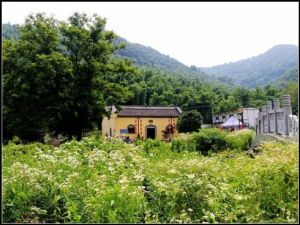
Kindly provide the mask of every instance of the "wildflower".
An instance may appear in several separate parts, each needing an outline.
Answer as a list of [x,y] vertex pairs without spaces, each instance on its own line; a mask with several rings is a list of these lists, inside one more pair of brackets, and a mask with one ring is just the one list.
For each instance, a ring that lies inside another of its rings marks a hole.
[[234,195],[234,197],[236,200],[240,200],[239,201],[244,199],[243,196],[239,195]]
[[39,208],[40,207],[32,206],[30,209],[34,214],[43,215],[47,214],[47,211]]
[[177,170],[176,169],[172,169],[167,172],[170,174],[176,174]]
[[215,192],[216,190],[217,192],[217,189],[214,185],[210,184],[208,184],[207,183],[206,188]]
[[195,174],[187,174],[187,176],[190,180],[191,179],[195,178]]
[[123,184],[128,182],[127,177],[123,176],[125,177],[121,177],[123,178],[119,181],[121,185],[122,184]]

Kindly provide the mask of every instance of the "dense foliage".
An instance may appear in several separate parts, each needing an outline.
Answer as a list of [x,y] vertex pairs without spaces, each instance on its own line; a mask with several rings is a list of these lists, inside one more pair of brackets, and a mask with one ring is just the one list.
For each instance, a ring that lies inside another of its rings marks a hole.
[[[115,139],[105,139],[98,135],[85,137],[80,141],[73,140],[56,147],[38,143],[23,145],[11,143],[3,146],[3,197],[2,202],[3,222],[8,223],[131,223],[256,223],[296,223],[298,219],[298,144],[272,142],[264,143],[261,148],[261,153],[252,158],[248,157],[245,152],[237,149],[224,151],[204,156],[192,151],[183,151],[179,152],[171,151],[171,144],[158,141],[150,140],[138,146],[124,143]],[[238,132],[233,135],[239,136],[242,132]]]
[[[148,50],[140,45],[132,44],[117,36],[110,31],[105,31],[105,20],[97,16],[89,18],[83,14],[75,14],[66,22],[57,21],[53,18],[40,14],[26,18],[25,25],[19,26],[5,25],[6,29],[3,44],[3,91],[4,140],[10,140],[15,134],[25,141],[42,140],[42,136],[46,132],[53,136],[63,134],[70,138],[75,135],[79,140],[82,134],[96,128],[101,125],[101,118],[104,114],[104,106],[109,104],[179,106],[185,111],[196,110],[202,114],[204,124],[211,123],[212,112],[222,112],[242,107],[256,107],[264,105],[267,101],[288,93],[292,96],[293,113],[298,113],[298,84],[292,82],[282,88],[272,86],[258,87],[251,89],[240,87],[229,87],[216,82],[212,82],[194,66],[189,68],[166,56],[158,57],[159,53],[152,49]],[[129,59],[119,58],[128,56],[138,67],[133,66]],[[221,78],[225,83],[232,82],[225,77]],[[123,40],[127,46],[123,50]]]
[[130,95],[126,86],[111,82],[112,79],[119,79],[119,77],[131,76],[135,72],[129,61],[112,58],[112,53],[121,46],[112,43],[116,35],[112,32],[104,30],[106,21],[97,15],[89,18],[84,14],[75,13],[67,22],[60,22],[51,17],[47,17],[42,14],[30,15],[26,20],[24,25],[20,26],[20,36],[17,41],[5,40],[3,44],[3,64],[4,108],[3,112],[4,122],[4,139],[17,135],[23,140],[32,141],[42,139],[45,132],[55,135],[62,134],[69,137],[76,136],[79,140],[83,133],[97,127],[101,124],[101,117],[105,112],[105,105],[104,98],[112,102],[124,103]]
[[264,86],[273,83],[277,78],[282,76],[285,72],[293,68],[298,64],[299,58],[299,47],[294,45],[278,45],[273,47],[266,52],[257,56],[250,58],[231,63],[227,63],[222,65],[215,66],[207,68],[200,68],[205,72],[209,74],[214,74],[218,76],[223,76],[230,77],[235,83],[245,87],[249,87]]
[[278,86],[282,88],[286,88],[290,83],[298,83],[299,81],[299,65],[298,65],[293,68],[287,71],[274,81],[274,85]]
[[167,55],[162,54],[154,49],[144,46],[140,44],[132,43],[129,42],[123,38],[119,37],[116,41],[117,43],[121,42],[126,44],[126,48],[117,50],[116,53],[117,57],[127,58],[131,60],[136,65],[146,68],[157,68],[171,74],[187,76],[192,77],[197,77],[203,79],[201,80],[213,79],[213,77],[208,75],[203,72],[198,68],[194,66],[189,67],[179,62],[175,59]]
[[182,133],[198,131],[200,129],[203,122],[203,119],[202,114],[195,110],[190,110],[192,111],[186,111],[184,112],[178,117],[177,126],[178,131]]
[[205,155],[209,153],[221,151],[227,149],[246,150],[250,148],[254,134],[253,130],[242,130],[238,132],[229,132],[225,131],[215,128],[209,129],[202,129],[198,132],[195,132],[183,138],[177,138],[172,141],[171,149],[176,152],[187,151],[195,151]]

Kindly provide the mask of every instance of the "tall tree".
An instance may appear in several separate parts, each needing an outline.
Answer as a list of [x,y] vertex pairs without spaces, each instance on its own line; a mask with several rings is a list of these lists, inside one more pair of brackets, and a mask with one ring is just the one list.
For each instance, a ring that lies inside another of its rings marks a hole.
[[106,20],[96,15],[90,18],[83,14],[76,13],[66,22],[60,22],[51,17],[47,17],[43,14],[30,15],[26,20],[24,25],[20,27],[20,36],[16,41],[10,40],[5,40],[3,46],[4,121],[5,140],[17,134],[21,139],[31,141],[42,140],[43,133],[47,132],[53,135],[61,134],[81,139],[83,133],[101,125],[101,117],[105,112],[105,103],[117,104],[123,103],[132,96],[127,83],[135,79],[136,70],[129,60],[123,60],[112,57],[112,53],[123,46],[113,43],[116,36],[113,32],[105,30]]
[[71,64],[59,51],[59,33],[57,27],[57,21],[51,17],[47,18],[42,14],[37,14],[36,16],[30,15],[26,20],[24,25],[20,27],[20,37],[17,42],[5,40],[3,44],[3,98],[4,102],[3,119],[4,138],[8,138],[13,135],[17,135],[24,140],[30,141],[41,140],[44,133],[49,131],[48,126],[54,121],[57,114],[69,94],[69,83],[72,82]]
[[106,20],[95,14],[94,16],[89,18],[86,14],[75,13],[67,22],[62,22],[60,26],[61,33],[63,38],[62,43],[66,51],[66,57],[72,62],[72,68],[75,79],[72,94],[72,105],[64,112],[60,123],[59,132],[67,134],[70,137],[75,136],[80,140],[83,133],[100,126],[101,122],[101,117],[105,112],[105,101],[110,104],[117,104],[123,102],[132,96],[127,87],[122,84],[127,76],[133,75],[135,72],[128,60],[118,60],[112,57],[112,53],[123,46],[114,42],[116,36],[113,32],[105,30]]

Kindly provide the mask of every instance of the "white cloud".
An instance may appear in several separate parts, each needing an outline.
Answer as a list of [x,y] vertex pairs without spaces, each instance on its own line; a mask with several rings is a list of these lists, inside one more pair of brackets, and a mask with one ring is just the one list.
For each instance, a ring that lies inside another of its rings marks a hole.
[[85,12],[89,15],[96,13],[107,18],[107,28],[115,32],[129,41],[149,46],[188,65],[209,66],[250,57],[262,53],[276,44],[298,44],[299,31],[298,16],[298,2],[292,2],[267,2],[241,2],[237,3],[229,2],[171,2],[122,2],[2,2],[2,23],[23,23],[25,17],[31,12],[44,12],[49,15],[54,14],[59,20],[65,20],[76,11]]

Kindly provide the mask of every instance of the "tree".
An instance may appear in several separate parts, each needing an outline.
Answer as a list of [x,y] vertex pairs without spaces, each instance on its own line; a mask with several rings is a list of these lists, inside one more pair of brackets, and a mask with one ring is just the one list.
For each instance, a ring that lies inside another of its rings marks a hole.
[[233,96],[235,97],[236,102],[239,102],[241,106],[245,107],[249,107],[250,93],[251,92],[247,89],[242,87],[240,87],[236,88],[233,92]]
[[113,52],[123,46],[113,42],[116,36],[113,32],[105,30],[106,20],[96,15],[90,18],[83,14],[76,13],[66,22],[60,22],[51,17],[47,17],[43,14],[30,15],[26,20],[24,25],[20,27],[20,37],[15,41],[6,39],[3,44],[3,64],[4,110],[3,109],[5,140],[17,134],[22,140],[33,141],[42,140],[42,136],[47,132],[53,135],[63,134],[70,138],[74,136],[81,140],[82,134],[100,126],[106,103],[115,104],[123,103],[132,96],[127,83],[134,79],[136,71],[129,60],[118,59],[112,56]]
[[75,13],[67,22],[61,22],[60,29],[62,37],[62,43],[66,50],[66,57],[71,61],[73,73],[75,78],[72,95],[72,104],[63,115],[58,131],[69,136],[68,137],[74,136],[78,139],[81,139],[83,133],[96,128],[100,126],[103,114],[105,114],[105,99],[107,104],[117,104],[125,102],[129,98],[133,96],[123,82],[129,77],[134,75],[135,71],[130,61],[126,60],[117,59],[111,56],[117,50],[123,46],[115,43],[114,40],[117,36],[111,31],[105,31],[106,20],[96,14],[89,18],[86,14]]
[[293,114],[297,114],[298,116],[299,99],[298,101],[299,88],[299,84],[296,82],[290,82],[286,85],[288,86],[282,91],[282,95],[286,95],[286,94],[290,95],[291,99],[292,111]]
[[197,131],[200,129],[203,122],[202,114],[195,110],[190,110],[192,111],[188,111],[184,112],[179,116],[177,124],[177,128],[179,132],[192,132]]
[[55,121],[59,111],[68,103],[67,99],[70,93],[70,83],[72,83],[72,74],[70,61],[63,56],[59,51],[59,35],[57,27],[57,21],[51,17],[47,18],[42,14],[36,14],[36,16],[30,15],[26,20],[24,25],[20,27],[20,37],[17,41],[5,40],[3,44],[3,104],[4,108],[3,113],[3,119],[4,139],[8,139],[15,135],[19,136],[22,140],[31,141],[42,140],[43,134],[49,131],[49,125]]

